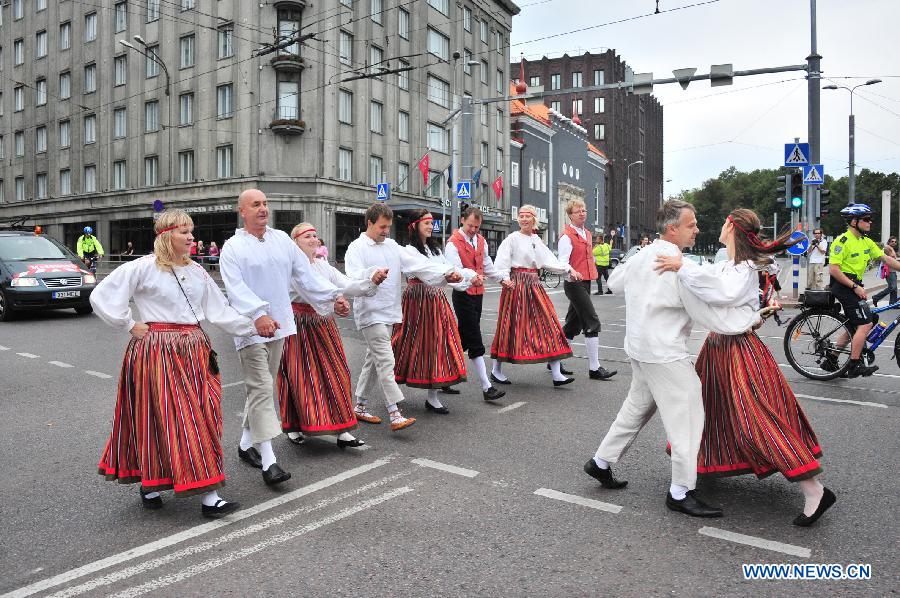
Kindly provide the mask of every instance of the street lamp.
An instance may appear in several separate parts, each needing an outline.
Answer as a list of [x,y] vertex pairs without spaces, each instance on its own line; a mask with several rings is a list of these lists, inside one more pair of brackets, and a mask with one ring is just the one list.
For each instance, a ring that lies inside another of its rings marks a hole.
[[856,89],[861,86],[866,86],[881,83],[882,79],[870,79],[870,80],[852,87],[832,85],[825,86],[823,89],[833,90],[844,89],[850,92],[849,138],[849,175],[848,204],[855,203],[855,119],[853,111],[853,94]]
[[626,215],[625,248],[626,252],[631,246],[631,230],[630,223],[631,217],[630,212],[631,208],[630,175],[630,167],[643,163],[642,159],[628,164],[626,171]]
[[667,179],[661,184],[660,195],[660,205],[661,207],[664,202],[664,184],[670,182],[672,182],[672,179]]

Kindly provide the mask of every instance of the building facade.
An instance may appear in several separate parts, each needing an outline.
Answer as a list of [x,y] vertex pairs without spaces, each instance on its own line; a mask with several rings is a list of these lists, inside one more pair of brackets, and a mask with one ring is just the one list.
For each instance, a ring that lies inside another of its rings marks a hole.
[[[572,119],[577,117],[587,132],[588,140],[608,157],[608,193],[604,216],[608,228],[625,228],[627,166],[633,162],[644,161],[631,168],[631,239],[635,243],[641,234],[655,230],[655,216],[663,194],[663,109],[652,95],[629,95],[623,90],[614,89],[576,93],[554,94],[555,91],[624,81],[626,63],[611,49],[603,53],[553,58],[543,57],[540,61],[524,62],[524,80],[530,91],[544,91],[543,101],[551,109]],[[516,72],[521,65],[515,64],[510,66]]]
[[[196,220],[195,238],[222,243],[240,225],[234,203],[242,190],[256,186],[268,194],[273,226],[288,230],[303,219],[314,223],[337,260],[363,227],[364,209],[375,200],[375,184],[387,181],[393,189],[388,203],[403,209],[420,205],[439,212],[448,199],[447,170],[451,159],[449,130],[444,125],[463,91],[477,97],[501,96],[509,79],[509,39],[512,15],[520,10],[509,0],[482,2],[433,0],[395,5],[381,0],[325,0],[309,6],[302,0],[99,0],[89,3],[72,0],[11,0],[0,7],[0,76],[3,80],[0,108],[0,217],[28,216],[71,247],[84,225],[92,225],[109,251],[118,251],[130,240],[141,253],[151,248],[154,205],[187,209]],[[487,147],[485,178],[507,169],[508,111],[497,111],[475,128],[473,142]],[[485,226],[506,229],[509,208],[490,212]],[[276,43],[272,31],[278,31],[284,47],[260,56],[255,50]],[[428,151],[431,167],[426,182],[415,166]],[[315,36],[297,44],[298,32]]]

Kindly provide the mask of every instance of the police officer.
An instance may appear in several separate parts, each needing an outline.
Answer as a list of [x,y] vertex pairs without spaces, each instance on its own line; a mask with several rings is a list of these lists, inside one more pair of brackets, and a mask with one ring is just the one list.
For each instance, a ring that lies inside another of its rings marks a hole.
[[92,227],[86,226],[83,230],[83,235],[78,238],[76,245],[76,250],[77,254],[84,262],[88,266],[90,266],[89,261],[92,263],[99,257],[104,256],[104,250],[98,239],[94,236]]

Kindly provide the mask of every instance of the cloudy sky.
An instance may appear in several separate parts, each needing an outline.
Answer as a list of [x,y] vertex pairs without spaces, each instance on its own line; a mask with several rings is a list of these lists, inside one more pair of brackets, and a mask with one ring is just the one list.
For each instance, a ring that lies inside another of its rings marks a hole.
[[[522,13],[514,19],[511,55],[515,60],[522,52],[528,60],[613,48],[637,73],[652,72],[655,78],[670,77],[673,68],[698,67],[698,73],[708,73],[710,64],[731,63],[739,70],[804,63],[810,49],[809,0],[719,0],[688,8],[705,0],[659,0],[660,10],[683,9],[621,23],[603,24],[654,12],[655,0],[521,0]],[[677,85],[656,86],[654,94],[664,107],[664,159],[667,196],[698,185],[732,165],[743,171],[781,166],[784,142],[807,137],[807,84],[802,71],[733,79],[733,86],[712,88],[704,81],[693,82],[686,92]],[[864,167],[887,172],[900,171],[900,48],[895,31],[900,18],[900,0],[818,0],[818,53],[822,55],[823,83],[852,86],[879,77],[883,83],[859,88],[854,94],[857,172]],[[844,177],[848,171],[848,119],[851,95],[845,90],[822,90],[821,153],[827,174]],[[585,27],[586,31],[567,33]]]

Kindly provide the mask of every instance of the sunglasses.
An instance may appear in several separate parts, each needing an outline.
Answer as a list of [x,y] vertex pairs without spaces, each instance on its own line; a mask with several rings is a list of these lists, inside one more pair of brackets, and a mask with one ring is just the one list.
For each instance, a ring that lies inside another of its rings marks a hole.
[[863,217],[858,220],[865,222],[870,223],[872,222],[872,218],[870,217]]

